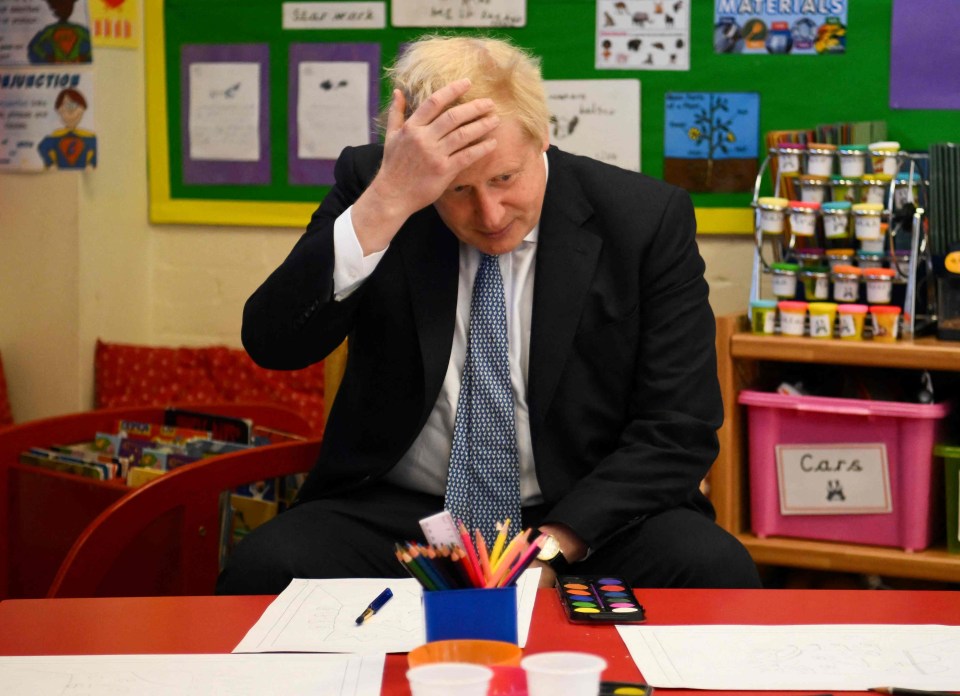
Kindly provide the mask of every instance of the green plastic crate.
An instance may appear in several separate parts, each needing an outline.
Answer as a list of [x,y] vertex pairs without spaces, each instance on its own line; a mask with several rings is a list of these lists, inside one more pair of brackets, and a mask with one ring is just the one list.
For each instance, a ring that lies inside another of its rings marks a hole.
[[960,511],[960,446],[950,446],[941,444],[934,447],[934,455],[944,458],[944,466],[946,482],[946,492],[947,546],[948,551],[952,553],[960,553]]

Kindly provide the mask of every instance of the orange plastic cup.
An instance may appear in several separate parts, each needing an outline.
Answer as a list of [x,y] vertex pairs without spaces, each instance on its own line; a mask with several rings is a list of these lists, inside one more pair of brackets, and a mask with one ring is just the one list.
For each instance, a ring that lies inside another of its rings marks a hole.
[[458,639],[429,642],[408,652],[408,663],[410,667],[439,662],[457,662],[479,664],[492,667],[497,666],[519,666],[522,655],[520,647],[513,643],[489,640]]

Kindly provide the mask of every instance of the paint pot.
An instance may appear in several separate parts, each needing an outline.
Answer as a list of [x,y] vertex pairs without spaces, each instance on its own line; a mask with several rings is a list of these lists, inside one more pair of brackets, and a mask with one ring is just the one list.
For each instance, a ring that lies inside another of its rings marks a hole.
[[796,251],[795,256],[798,263],[801,269],[819,267],[823,266],[824,253],[823,249],[817,248],[805,248]]
[[808,303],[803,301],[783,300],[778,303],[778,308],[780,320],[780,331],[781,335],[790,336],[803,336],[805,332],[805,323]]
[[828,176],[832,175],[835,155],[837,149],[835,145],[826,143],[811,143],[807,145],[806,173],[811,175]]
[[760,227],[763,233],[774,234],[782,233],[784,229],[784,222],[789,202],[787,198],[771,197],[762,197],[757,200],[757,207],[760,212]]
[[849,144],[837,146],[837,153],[839,161],[839,169],[842,176],[855,178],[863,176],[866,170],[867,145],[861,145]]
[[796,143],[780,143],[777,148],[777,158],[778,170],[780,174],[799,173],[801,169],[801,162],[803,154],[806,148],[804,144]]
[[835,201],[824,203],[821,207],[821,214],[823,219],[824,237],[828,240],[833,240],[844,239],[848,237],[850,231],[849,220],[852,206],[849,201]]
[[813,237],[816,233],[818,214],[820,207],[820,203],[815,202],[797,201],[789,201],[789,216],[791,232],[796,236]]
[[889,189],[892,177],[886,174],[880,173],[864,175],[860,181],[860,201],[863,203],[884,205],[886,201],[886,195]]
[[867,268],[863,270],[862,274],[866,284],[866,295],[868,303],[873,304],[887,304],[891,303],[893,282],[896,275],[896,270],[889,268]]
[[858,267],[863,270],[873,268],[879,268],[883,266],[885,255],[883,251],[873,251],[861,249],[857,252],[855,257]]
[[853,265],[855,258],[855,251],[851,248],[837,248],[826,250],[825,255],[831,271],[838,265]]
[[791,263],[773,263],[771,266],[772,277],[771,284],[773,295],[779,299],[791,299],[795,297],[798,277],[799,265]]
[[893,208],[897,211],[909,202],[917,203],[918,199],[918,187],[921,182],[921,178],[918,172],[914,172],[912,180],[907,172],[901,172],[896,175],[894,183]]
[[775,332],[775,324],[777,308],[777,301],[773,300],[769,300],[757,299],[750,302],[750,312],[752,333],[760,335],[773,335]]
[[862,272],[857,266],[837,265],[831,271],[831,275],[833,283],[833,296],[834,300],[840,303],[848,302],[856,302],[859,298],[860,280]]
[[837,325],[839,337],[844,340],[861,340],[863,336],[863,330],[864,322],[868,309],[867,305],[859,304],[839,304],[837,307],[838,318]]
[[854,225],[855,235],[858,240],[868,240],[883,239],[881,228],[883,210],[883,206],[878,203],[860,203],[852,206],[852,212],[854,219]]
[[827,339],[833,338],[834,334],[834,325],[837,313],[837,304],[832,302],[812,302],[808,305],[809,319],[809,333],[812,338]]
[[841,175],[835,175],[830,177],[830,197],[832,201],[847,201],[851,203],[858,202],[858,192],[860,185],[860,178],[845,177]]
[[898,154],[900,150],[900,143],[896,141],[883,141],[871,143],[868,148],[870,153],[874,173],[883,173],[891,177],[895,175],[899,169]]
[[873,331],[873,340],[884,342],[895,342],[899,335],[899,319],[901,312],[901,307],[894,305],[877,305],[875,306],[870,306],[869,311],[872,319]]
[[811,267],[800,270],[800,280],[804,290],[804,297],[807,301],[826,300],[830,297],[830,271],[825,267]]
[[803,174],[798,177],[798,182],[800,190],[800,201],[822,203],[827,199],[827,191],[830,180],[828,176]]

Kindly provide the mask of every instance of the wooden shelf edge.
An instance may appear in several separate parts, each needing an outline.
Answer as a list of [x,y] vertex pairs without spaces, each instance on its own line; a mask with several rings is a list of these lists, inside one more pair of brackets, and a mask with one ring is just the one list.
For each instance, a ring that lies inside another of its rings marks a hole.
[[819,570],[862,573],[951,582],[960,582],[960,554],[949,553],[942,547],[913,552],[895,548],[781,537],[760,538],[755,535],[743,533],[736,536],[751,554],[756,563]]

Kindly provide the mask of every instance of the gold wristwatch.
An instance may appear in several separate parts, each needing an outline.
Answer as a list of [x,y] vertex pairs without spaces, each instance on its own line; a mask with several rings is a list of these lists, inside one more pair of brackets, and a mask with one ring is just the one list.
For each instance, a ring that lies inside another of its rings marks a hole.
[[565,570],[569,564],[562,553],[558,539],[554,535],[546,534],[544,537],[544,543],[540,551],[537,556],[538,560],[548,565],[558,574]]

